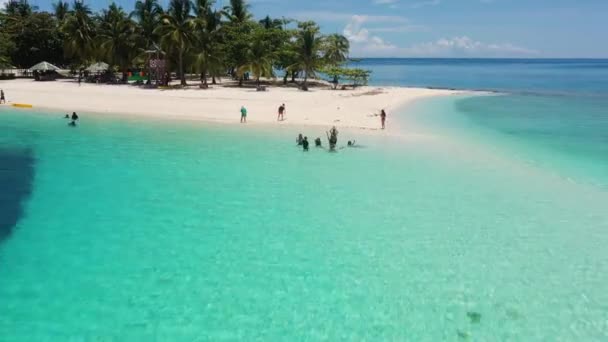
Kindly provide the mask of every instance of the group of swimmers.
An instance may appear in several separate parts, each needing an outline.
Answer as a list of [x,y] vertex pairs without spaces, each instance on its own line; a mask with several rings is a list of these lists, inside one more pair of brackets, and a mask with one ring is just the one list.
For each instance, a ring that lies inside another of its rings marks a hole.
[[79,118],[75,111],[73,112],[71,116],[68,114],[67,114],[63,117],[66,119],[71,119],[71,122],[67,125],[72,126],[76,126],[76,123]]
[[[328,139],[329,145],[329,151],[335,151],[337,144],[338,130],[334,125],[326,134]],[[304,152],[309,150],[309,142],[307,136],[303,136],[300,132],[296,139],[297,146],[302,146]],[[322,148],[322,142],[320,137],[317,137],[314,141],[315,147]],[[356,147],[356,143],[355,140],[350,140],[346,143],[348,147]]]

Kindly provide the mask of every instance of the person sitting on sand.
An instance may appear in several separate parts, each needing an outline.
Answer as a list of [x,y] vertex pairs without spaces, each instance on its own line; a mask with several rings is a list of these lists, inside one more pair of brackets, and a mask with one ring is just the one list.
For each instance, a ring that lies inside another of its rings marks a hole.
[[278,115],[277,120],[279,121],[283,121],[284,119],[284,115],[286,108],[285,104],[282,104],[278,109]]
[[309,143],[307,139],[307,137],[304,137],[302,142],[303,150],[304,151],[308,151],[309,149]]
[[381,122],[382,129],[385,129],[386,113],[384,109],[382,109],[380,114]]
[[245,106],[242,106],[240,111],[241,113],[241,118],[240,122],[242,123],[246,123],[247,121],[247,108],[246,110]]
[[6,103],[5,95],[3,90],[0,90],[0,104],[4,103],[5,105]]
[[321,139],[318,136],[315,140],[315,146],[318,147],[322,147]]
[[300,133],[296,139],[297,145],[300,146],[303,144],[303,135]]

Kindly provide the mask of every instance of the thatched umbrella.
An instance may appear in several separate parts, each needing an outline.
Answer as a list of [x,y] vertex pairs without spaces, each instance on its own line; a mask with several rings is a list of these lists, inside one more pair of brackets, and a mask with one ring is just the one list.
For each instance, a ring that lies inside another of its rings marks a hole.
[[98,62],[93,64],[92,64],[88,67],[85,70],[92,73],[101,73],[106,71],[109,69],[109,65],[106,63],[102,62]]
[[43,61],[29,68],[30,71],[58,71],[61,69],[60,68],[56,66],[45,61]]

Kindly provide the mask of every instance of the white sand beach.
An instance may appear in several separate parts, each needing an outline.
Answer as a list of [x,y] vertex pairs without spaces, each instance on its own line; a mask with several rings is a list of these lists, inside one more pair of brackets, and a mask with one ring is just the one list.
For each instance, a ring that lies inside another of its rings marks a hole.
[[[6,93],[8,104],[21,103],[33,105],[33,109],[46,109],[56,111],[87,113],[111,113],[179,119],[198,120],[232,123],[239,123],[241,104],[248,109],[248,123],[274,123],[282,125],[318,125],[327,126],[334,125],[346,128],[378,129],[380,125],[379,117],[373,115],[383,108],[390,114],[395,109],[420,98],[450,95],[462,92],[449,90],[391,87],[361,87],[354,90],[334,90],[319,88],[314,88],[306,93],[295,88],[271,87],[265,92],[259,92],[252,88],[212,86],[208,89],[147,89],[126,85],[100,85],[84,83],[80,86],[72,80],[49,82],[36,82],[32,80],[21,79],[1,82],[0,87]],[[277,109],[283,102],[287,109],[284,122],[277,122]]]

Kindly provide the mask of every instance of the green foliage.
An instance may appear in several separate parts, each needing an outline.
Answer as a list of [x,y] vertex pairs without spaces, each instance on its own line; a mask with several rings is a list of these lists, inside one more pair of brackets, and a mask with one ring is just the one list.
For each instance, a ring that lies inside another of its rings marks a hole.
[[77,64],[82,67],[94,59],[94,53],[95,49],[94,42],[96,31],[95,24],[91,17],[91,9],[80,1],[74,0],[73,6],[73,10],[65,19],[60,31],[64,34],[64,47],[65,55],[75,59]]
[[223,38],[220,30],[222,13],[218,11],[213,10],[213,1],[207,0],[196,0],[194,9],[195,17],[197,40],[193,49],[194,51],[193,57],[195,70],[200,73],[203,84],[207,84],[207,76],[208,74],[214,77],[222,75],[223,63],[222,42]]
[[137,30],[138,30],[142,40],[142,48],[145,50],[152,48],[154,44],[158,41],[158,36],[155,32],[156,27],[159,26],[163,12],[158,0],[138,0],[135,4],[135,9],[130,15],[137,20],[138,26]]
[[369,78],[371,74],[371,71],[357,68],[346,68],[334,66],[330,66],[323,69],[322,70],[323,73],[332,79],[332,83],[335,90],[337,88],[341,79],[344,80],[350,81],[352,86],[355,87],[367,85]]
[[30,5],[28,0],[11,0],[6,3],[5,12],[10,18],[16,16],[24,18],[32,14],[37,8]]
[[238,67],[237,75],[242,76],[244,72],[249,71],[255,76],[258,86],[260,82],[260,77],[274,77],[273,67],[274,61],[276,58],[276,50],[272,44],[276,44],[277,39],[280,35],[280,30],[272,29],[266,29],[262,27],[256,27],[250,35],[250,42],[246,52],[246,62]]
[[69,12],[69,3],[59,0],[59,1],[53,4],[53,6],[55,17],[59,22],[63,22]]
[[136,47],[137,41],[137,33],[135,24],[120,7],[112,3],[108,9],[103,11],[99,21],[99,33],[97,38],[99,49],[96,55],[112,66],[116,65],[123,71],[123,80],[126,81],[127,77],[127,70],[132,64],[133,59],[137,56],[137,51]]
[[231,23],[242,24],[247,22],[251,20],[252,16],[249,10],[249,6],[246,2],[246,0],[230,0],[230,5],[225,7],[224,10],[225,15]]
[[335,66],[339,65],[347,61],[348,57],[348,53],[350,48],[350,44],[347,38],[342,35],[336,34],[331,34],[323,39],[323,48],[322,46],[325,61],[328,65]]
[[[200,73],[202,82],[206,84],[207,76],[217,77],[229,73],[243,83],[243,73],[250,72],[259,83],[260,77],[273,77],[276,70],[282,70],[286,82],[289,74],[293,81],[298,74],[303,76],[302,88],[306,88],[309,78],[314,77],[319,70],[343,65],[348,59],[349,42],[341,35],[323,35],[318,25],[312,21],[293,23],[291,19],[266,17],[256,21],[250,12],[247,0],[230,0],[227,7],[219,9],[215,0],[170,0],[166,9],[161,7],[162,0],[136,0],[130,14],[112,1],[104,10],[94,14],[82,0],[54,0],[52,13],[41,12],[26,0],[11,0],[0,13],[0,64],[26,68],[43,60],[64,67],[82,68],[93,62],[104,61],[125,72],[131,67],[144,65],[149,57],[149,50],[159,51],[167,60],[168,71],[177,71],[182,84],[186,84],[185,73],[193,71]],[[362,83],[366,77],[358,76],[355,81]],[[339,78],[354,78],[340,73]]]
[[323,64],[321,49],[322,41],[318,34],[318,28],[307,23],[306,25],[302,25],[297,37],[295,44],[296,62],[289,68],[304,71],[304,80],[302,86],[302,90],[307,90],[307,81],[309,77],[314,77],[316,72],[322,68]]
[[[34,12],[30,9],[24,10],[13,9],[11,15],[7,15],[2,17],[0,29],[1,42],[0,43],[0,56],[9,57],[12,62],[18,67],[26,68],[43,60],[48,60],[62,55],[62,42],[60,39],[55,19],[51,14],[44,12]],[[12,6],[25,6],[26,2],[17,3],[15,1]]]
[[172,52],[177,55],[177,62],[179,74],[182,86],[187,86],[184,69],[184,55],[195,45],[197,38],[195,31],[196,27],[196,22],[194,18],[191,14],[192,10],[191,4],[189,0],[171,0],[168,12],[162,16],[161,26],[156,29],[155,33],[159,34],[161,40],[161,44],[166,51]]

